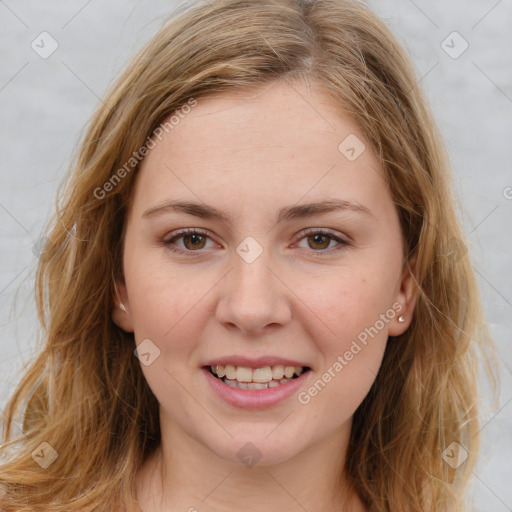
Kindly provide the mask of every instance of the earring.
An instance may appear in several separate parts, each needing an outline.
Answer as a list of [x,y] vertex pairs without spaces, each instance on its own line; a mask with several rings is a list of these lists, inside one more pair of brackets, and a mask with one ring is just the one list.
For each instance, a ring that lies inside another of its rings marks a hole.
[[405,317],[402,315],[401,314],[398,318],[398,322],[400,323],[404,323],[405,321]]
[[127,310],[123,303],[121,301],[119,304],[120,309],[125,312],[127,312]]

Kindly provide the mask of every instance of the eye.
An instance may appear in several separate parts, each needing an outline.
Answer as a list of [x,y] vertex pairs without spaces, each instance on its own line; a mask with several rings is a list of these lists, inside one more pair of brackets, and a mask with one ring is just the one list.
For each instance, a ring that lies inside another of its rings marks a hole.
[[[327,252],[340,249],[351,244],[348,241],[335,234],[331,231],[326,229],[321,229],[309,228],[303,232],[300,241],[305,240],[308,246],[308,248],[313,250],[321,255]],[[334,248],[331,246],[331,242],[336,242],[337,244]]]
[[[195,252],[201,252],[201,250],[207,248],[207,241],[211,240],[206,231],[196,228],[181,229],[170,237],[162,241],[171,251],[182,254],[189,254]],[[320,255],[326,254],[344,247],[350,245],[348,241],[335,234],[331,230],[323,229],[309,228],[301,233],[300,241],[306,240],[309,249]],[[332,248],[332,242],[337,244]],[[181,241],[182,246],[180,247],[179,241]]]
[[[169,238],[162,241],[171,251],[181,253],[192,252],[196,252],[204,248],[209,237],[206,232],[195,228],[184,229],[177,232]],[[183,246],[183,248],[176,244],[181,238]]]

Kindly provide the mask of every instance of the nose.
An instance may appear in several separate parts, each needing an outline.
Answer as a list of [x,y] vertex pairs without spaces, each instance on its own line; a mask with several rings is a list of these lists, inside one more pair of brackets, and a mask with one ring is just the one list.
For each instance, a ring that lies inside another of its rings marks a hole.
[[290,321],[292,316],[290,296],[287,289],[276,276],[277,272],[271,268],[268,251],[264,251],[254,262],[248,263],[236,254],[234,256],[234,267],[222,282],[221,294],[216,311],[217,321],[229,329],[237,329],[245,333],[260,334],[284,325]]

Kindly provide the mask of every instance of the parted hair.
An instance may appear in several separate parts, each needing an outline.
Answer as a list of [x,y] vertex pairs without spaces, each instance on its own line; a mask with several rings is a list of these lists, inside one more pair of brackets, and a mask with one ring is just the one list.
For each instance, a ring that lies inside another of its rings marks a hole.
[[[0,507],[4,512],[37,511],[52,512],[137,510],[134,491],[135,473],[160,442],[158,403],[144,377],[136,357],[133,333],[126,333],[112,321],[116,279],[122,279],[122,250],[126,219],[139,162],[126,163],[173,113],[206,95],[227,93],[279,80],[309,80],[328,94],[338,108],[355,120],[383,166],[388,187],[399,215],[406,266],[416,282],[417,301],[412,323],[406,332],[387,344],[382,366],[369,393],[355,412],[345,470],[350,485],[372,512],[443,512],[464,510],[464,491],[476,459],[478,445],[477,370],[492,345],[483,320],[480,301],[451,185],[449,159],[409,58],[384,23],[360,2],[342,0],[213,0],[191,3],[179,8],[132,60],[98,105],[59,193],[55,214],[46,231],[46,241],[37,265],[35,293],[41,330],[41,349],[25,370],[6,407],[0,461]],[[468,459],[456,469],[447,464],[441,454],[454,441],[468,451]],[[49,445],[58,456],[46,469],[36,462],[32,452]]]

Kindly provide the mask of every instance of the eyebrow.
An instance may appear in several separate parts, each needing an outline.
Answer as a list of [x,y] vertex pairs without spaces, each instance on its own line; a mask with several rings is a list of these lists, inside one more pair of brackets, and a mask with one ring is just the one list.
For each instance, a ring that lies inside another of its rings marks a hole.
[[[277,222],[302,218],[307,218],[334,212],[343,211],[353,212],[375,218],[371,211],[366,207],[354,201],[343,200],[339,199],[331,199],[323,201],[299,205],[285,207],[279,210],[277,217]],[[170,200],[149,209],[142,214],[142,218],[146,218],[164,215],[170,213],[180,212],[205,219],[217,220],[226,223],[230,223],[230,217],[219,210],[209,205],[196,203],[188,201],[174,201]]]

